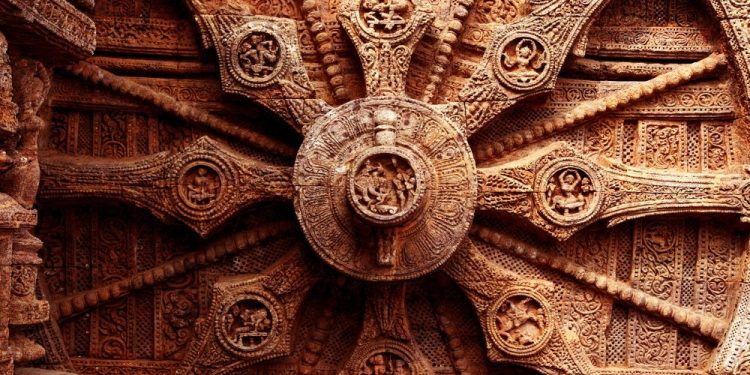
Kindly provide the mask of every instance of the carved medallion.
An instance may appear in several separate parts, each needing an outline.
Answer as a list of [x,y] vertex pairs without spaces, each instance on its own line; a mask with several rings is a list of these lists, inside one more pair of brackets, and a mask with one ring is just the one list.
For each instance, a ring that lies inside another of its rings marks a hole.
[[416,353],[410,346],[394,340],[376,340],[358,347],[355,352],[344,367],[339,373],[339,375],[373,375],[377,374],[388,375],[411,375],[430,374],[434,372],[426,361],[421,353]]
[[513,33],[502,43],[495,61],[495,70],[499,79],[512,89],[521,90],[529,90],[537,88],[545,82],[551,70],[548,52],[550,48],[542,38],[530,33]]
[[229,71],[233,77],[247,87],[256,88],[266,87],[274,84],[278,78],[282,78],[290,57],[288,44],[284,38],[284,25],[276,25],[263,22],[256,23],[246,24],[223,37],[223,46],[222,51],[227,54]]
[[283,55],[278,39],[270,33],[259,31],[254,31],[245,36],[239,44],[238,53],[238,59],[240,67],[245,74],[253,79],[263,81],[277,72],[277,68]]
[[212,215],[226,209],[228,202],[225,198],[236,190],[234,183],[236,174],[236,169],[217,155],[205,154],[193,154],[186,158],[177,160],[171,167],[174,181],[173,196],[175,206],[183,215],[193,218],[200,218]]
[[243,354],[252,354],[262,349],[275,339],[278,334],[276,327],[279,323],[279,318],[272,304],[265,297],[258,295],[241,295],[236,298],[233,303],[227,304],[216,321],[220,342],[230,351]]
[[476,196],[475,164],[463,134],[439,113],[424,104],[408,99],[376,97],[348,103],[323,117],[309,129],[295,165],[294,185],[296,189],[295,206],[299,220],[313,248],[328,263],[351,276],[368,280],[401,280],[413,278],[434,270],[450,256],[464,237],[472,219]]
[[218,199],[221,191],[221,177],[214,167],[206,164],[197,163],[188,167],[186,171],[182,175],[178,187],[180,196],[185,204],[193,208],[200,209],[210,205]]
[[411,367],[410,363],[400,355],[392,351],[381,351],[370,355],[361,366],[358,374],[363,375],[378,374],[411,375],[415,374]]
[[360,21],[367,29],[370,33],[385,34],[393,34],[406,28],[410,21],[414,8],[414,4],[409,0],[361,0],[359,12]]
[[546,218],[559,225],[573,225],[582,223],[590,219],[597,213],[601,203],[601,185],[600,178],[595,169],[580,159],[574,158],[561,158],[556,160],[539,174],[537,181],[538,187],[536,197],[543,214]]
[[417,156],[407,150],[387,146],[374,148],[360,156],[353,164],[354,167],[350,170],[348,195],[351,205],[362,218],[376,224],[382,225],[400,223],[417,211],[424,196],[425,185],[424,164],[418,160]]
[[548,303],[540,294],[532,290],[520,289],[507,292],[501,296],[488,311],[487,320],[488,329],[492,342],[505,353],[515,356],[525,356],[534,354],[543,349],[551,337],[553,330],[551,316]]

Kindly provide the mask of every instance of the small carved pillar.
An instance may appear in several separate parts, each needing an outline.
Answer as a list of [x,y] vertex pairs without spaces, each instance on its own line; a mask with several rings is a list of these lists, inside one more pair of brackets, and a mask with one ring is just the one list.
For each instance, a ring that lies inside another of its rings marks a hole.
[[13,87],[13,100],[18,105],[17,130],[13,142],[7,146],[12,153],[8,154],[13,158],[13,168],[5,172],[0,178],[0,189],[19,204],[18,210],[23,210],[34,216],[34,222],[19,226],[19,230],[15,233],[12,244],[11,297],[10,304],[11,314],[9,324],[11,328],[10,341],[14,362],[19,363],[29,362],[41,358],[45,353],[43,348],[27,337],[22,331],[24,327],[44,322],[49,319],[49,302],[36,299],[35,293],[38,269],[42,261],[37,254],[42,245],[41,241],[28,232],[35,225],[36,213],[31,211],[38,188],[40,175],[37,151],[37,138],[44,123],[37,113],[46,100],[49,89],[49,76],[47,70],[40,62],[26,59],[14,60],[12,75]]
[[41,323],[49,319],[49,302],[36,299],[35,293],[38,268],[43,261],[37,254],[43,243],[37,238],[33,236],[26,230],[21,230],[14,235],[13,243],[11,277],[10,288],[11,292],[10,311],[10,319],[9,324],[11,328],[10,346],[13,353],[14,362],[20,363],[29,362],[41,358],[45,353],[44,349],[23,334],[22,329],[26,326]]
[[37,359],[44,355],[44,349],[23,335],[21,331],[25,326],[42,322],[49,318],[49,302],[37,300],[35,296],[37,270],[42,260],[36,255],[41,246],[41,241],[27,232],[36,225],[37,215],[35,211],[26,209],[8,195],[0,192],[0,370],[2,374],[12,373],[13,363],[26,362]]
[[3,228],[0,232],[0,374],[7,374],[12,373],[13,363],[9,345],[9,330],[8,326],[10,313],[9,303],[10,299],[11,260],[12,248],[12,232]]
[[[14,202],[8,197],[0,193],[0,234],[0,374],[8,374],[12,372],[13,364],[9,343],[9,332],[10,304],[11,294],[10,290],[11,278],[12,250],[12,242],[13,231],[12,226],[3,219],[10,218],[8,209]],[[4,140],[0,145],[0,175],[12,167],[12,161],[5,151],[8,135],[13,134],[17,128],[16,107],[12,100],[12,86],[11,69],[7,53],[8,45],[5,36],[0,32],[0,140]]]
[[39,182],[39,166],[37,158],[37,138],[44,121],[36,114],[45,101],[49,90],[49,76],[45,67],[39,62],[20,58],[11,60],[8,55],[8,44],[4,36],[0,35],[0,374],[12,373],[14,363],[30,362],[44,356],[44,349],[23,334],[24,327],[46,321],[49,317],[49,305],[47,301],[37,300],[35,294],[38,268],[42,262],[37,253],[42,246],[42,242],[28,232],[36,225],[37,215],[33,206]]

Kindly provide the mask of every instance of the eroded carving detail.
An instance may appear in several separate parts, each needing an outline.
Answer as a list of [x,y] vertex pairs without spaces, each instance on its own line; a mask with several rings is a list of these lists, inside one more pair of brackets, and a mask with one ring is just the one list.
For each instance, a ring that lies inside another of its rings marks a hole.
[[225,342],[238,350],[249,351],[254,351],[272,339],[274,318],[275,313],[267,304],[264,300],[258,297],[252,296],[238,301],[228,307],[224,313],[222,321],[222,332]]
[[539,294],[519,291],[511,291],[500,297],[489,310],[488,321],[490,336],[495,344],[502,350],[510,355],[521,356],[529,355],[541,350],[551,337],[552,327],[548,314],[550,314],[548,305]]
[[384,35],[395,33],[405,28],[410,21],[414,6],[410,0],[361,0],[360,9],[360,15],[361,19],[372,32],[386,34]]
[[281,59],[283,55],[278,39],[273,35],[266,32],[258,31],[248,33],[240,43],[238,53],[239,63],[245,74],[255,80],[262,82],[271,78],[278,70],[278,66],[282,63]]
[[350,195],[352,199],[352,203],[359,212],[379,219],[391,221],[413,210],[422,183],[417,179],[414,169],[407,159],[397,154],[379,153],[366,156],[361,163],[355,164],[352,170],[356,172],[350,180]]
[[598,176],[584,165],[571,161],[566,165],[565,160],[559,160],[545,172],[542,175],[541,180],[547,182],[544,186],[544,212],[553,220],[564,225],[576,223],[586,219],[596,212],[600,198],[599,188],[601,189]]
[[215,167],[203,164],[192,165],[187,167],[185,173],[180,177],[179,188],[178,187],[180,196],[186,204],[198,208],[206,206],[217,200],[221,190],[221,178]]
[[371,354],[364,362],[361,367],[358,375],[410,375],[414,374],[409,363],[401,356],[397,353],[386,351]]

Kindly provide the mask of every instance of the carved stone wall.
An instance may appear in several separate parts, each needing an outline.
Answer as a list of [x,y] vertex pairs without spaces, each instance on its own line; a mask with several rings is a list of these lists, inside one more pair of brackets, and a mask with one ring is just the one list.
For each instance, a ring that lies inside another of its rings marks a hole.
[[[66,64],[91,54],[94,48],[93,21],[67,1],[34,2],[9,0],[0,2],[0,18],[3,26],[0,30],[0,373],[9,374],[30,363],[42,359],[48,349],[39,344],[34,332],[43,324],[48,324],[50,317],[50,304],[39,287],[41,259],[38,255],[43,243],[32,234],[38,218],[35,202],[40,181],[39,140],[48,123],[41,117],[50,110],[46,105],[51,84],[51,69],[53,65]],[[27,50],[27,46],[33,46],[39,50]]]
[[0,373],[155,374],[338,374],[342,375],[505,374],[750,374],[750,266],[747,253],[750,224],[750,3],[746,0],[319,0],[47,1],[0,0],[0,133]]

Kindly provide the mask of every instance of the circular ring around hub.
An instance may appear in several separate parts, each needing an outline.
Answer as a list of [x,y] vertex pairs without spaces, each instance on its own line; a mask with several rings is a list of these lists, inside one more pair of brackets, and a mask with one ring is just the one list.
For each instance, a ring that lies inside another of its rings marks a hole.
[[411,99],[387,97],[378,97],[352,101],[332,111],[310,127],[299,152],[294,171],[295,197],[295,211],[312,248],[331,266],[353,277],[373,281],[390,281],[416,278],[437,268],[450,257],[466,235],[473,218],[477,192],[476,167],[464,134],[440,113],[426,105]]

